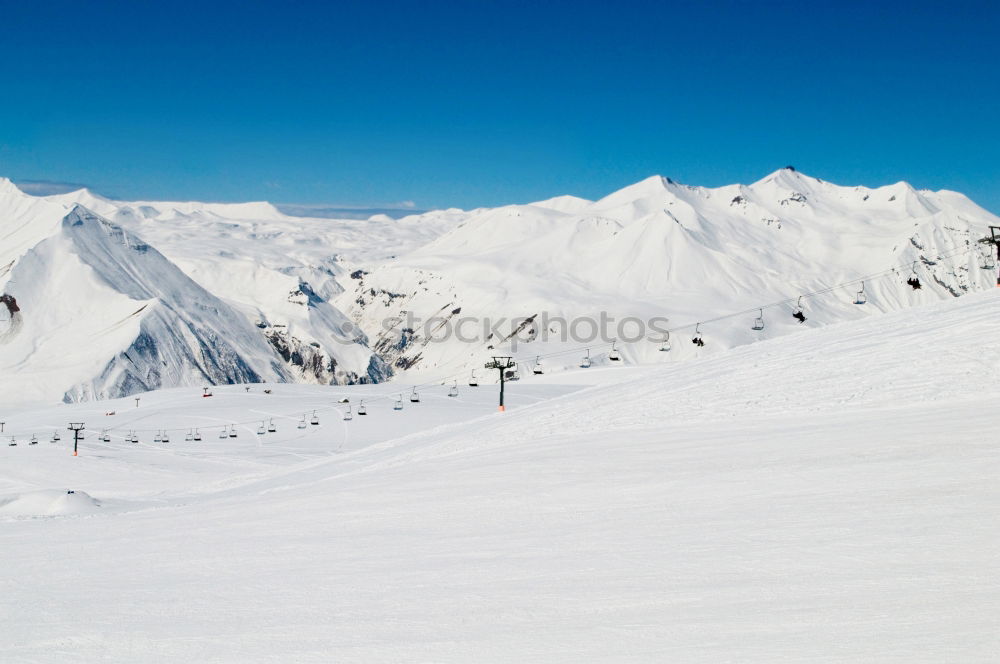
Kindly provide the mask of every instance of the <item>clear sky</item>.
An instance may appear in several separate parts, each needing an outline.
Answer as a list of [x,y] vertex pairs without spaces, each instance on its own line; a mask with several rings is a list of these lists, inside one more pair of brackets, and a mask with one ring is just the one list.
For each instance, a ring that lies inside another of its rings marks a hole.
[[110,196],[135,199],[266,200],[304,204],[382,206],[410,201],[418,207],[498,205],[569,194],[595,198],[657,172],[694,185],[753,181],[786,164],[832,182],[875,186],[905,179],[918,188],[957,189],[1000,214],[1000,1],[977,2],[546,2],[119,2],[38,2],[0,3],[0,174],[16,179],[80,182]]

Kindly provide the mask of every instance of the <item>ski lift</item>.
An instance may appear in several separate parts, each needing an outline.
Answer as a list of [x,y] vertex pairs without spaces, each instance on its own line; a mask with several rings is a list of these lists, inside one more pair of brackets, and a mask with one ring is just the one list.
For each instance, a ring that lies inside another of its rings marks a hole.
[[[107,443],[111,442],[111,439],[109,434],[108,434],[106,430],[103,434],[102,438],[103,442]],[[55,439],[58,440],[58,436],[54,436]]]
[[585,357],[582,360],[580,366],[582,368],[590,368],[592,365],[589,348],[587,348]]
[[359,404],[358,410],[357,414],[360,416],[366,416],[367,412],[366,408],[364,404],[364,400],[361,400]]
[[219,439],[224,439],[228,438],[228,432],[227,428],[225,428],[221,430],[219,435]]
[[536,356],[536,360],[533,366],[532,372],[536,375],[540,375],[544,373],[543,368],[540,361],[540,356]]
[[164,443],[169,443],[169,436],[166,430],[164,430],[161,438],[161,442]]
[[190,429],[189,431],[185,436],[185,442],[189,442],[193,441],[193,433]]
[[409,398],[410,402],[414,403],[418,403],[420,402],[420,398],[418,393],[417,392],[415,387],[414,387]]
[[56,430],[53,434],[51,441],[53,443],[59,442],[61,439],[59,434]]
[[203,387],[203,394],[202,396],[206,398],[208,397],[212,397],[214,395],[209,387]]
[[794,311],[792,315],[800,324],[806,322],[806,317],[803,311],[802,304],[802,296],[800,296],[797,303]]
[[853,304],[859,305],[864,305],[867,301],[867,297],[865,291],[865,286],[863,280],[861,283],[861,289],[857,293]]
[[765,326],[762,312],[762,308],[759,312],[759,316],[755,319],[752,328],[753,330],[758,331],[763,330]]
[[132,431],[129,439],[132,444],[137,444],[139,441],[138,437],[134,431]]
[[301,420],[298,422],[297,427],[299,429],[305,429],[307,426],[305,415],[303,415]]
[[157,431],[154,436],[154,443],[160,443],[161,441],[161,435],[159,431]]
[[11,437],[9,442],[8,445],[9,447],[17,446],[17,443],[14,437]]
[[267,432],[266,431],[263,421],[258,428],[257,431],[257,435],[263,435]]
[[448,395],[450,397],[458,397],[457,381],[455,381],[449,390]]
[[37,437],[33,434],[29,442],[29,445],[37,445],[38,443]]
[[996,268],[996,265],[992,250],[986,248],[980,255],[980,265],[981,269],[987,269],[991,270]]
[[394,403],[393,409],[397,411],[399,411],[403,409],[403,401],[402,394],[400,394],[396,401]]
[[275,433],[276,431],[276,427],[273,422],[272,418],[269,422],[267,429],[268,433]]
[[238,437],[238,433],[236,428],[233,424],[229,431],[228,436],[230,438],[236,438]]
[[313,411],[312,417],[311,417],[310,421],[310,425],[315,426],[319,425],[319,419],[317,415],[316,416],[316,411]]
[[660,352],[668,352],[671,350],[670,337],[669,331],[665,332],[665,333],[659,349]]
[[612,348],[609,354],[609,360],[614,361],[620,361],[620,356],[616,348],[616,340],[612,342]]
[[349,421],[353,419],[352,411],[351,406],[348,406],[348,407],[343,417],[344,421]]
[[705,344],[700,334],[700,323],[696,323],[696,327],[692,341],[693,344],[699,347],[704,347]]
[[916,272],[916,263],[918,262],[914,261],[911,274],[906,283],[911,286],[912,290],[920,290],[922,287]]
[[193,439],[196,443],[202,441],[202,437],[199,430],[195,428]]
[[468,384],[471,387],[478,387],[478,381],[475,375],[475,370],[473,370],[472,369],[470,378]]

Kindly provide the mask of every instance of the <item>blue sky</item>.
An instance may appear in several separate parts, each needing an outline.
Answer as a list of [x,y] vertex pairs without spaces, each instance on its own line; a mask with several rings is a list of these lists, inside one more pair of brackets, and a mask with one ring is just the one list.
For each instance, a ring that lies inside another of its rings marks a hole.
[[753,181],[786,164],[835,183],[877,185],[906,180],[920,188],[961,190],[994,212],[1000,212],[1000,2],[904,3],[758,2],[476,2],[178,3],[5,2],[0,27],[0,176],[81,183],[120,198],[243,200],[378,207],[409,202],[420,208],[524,202],[566,193],[595,198],[657,172],[686,183],[710,185]]

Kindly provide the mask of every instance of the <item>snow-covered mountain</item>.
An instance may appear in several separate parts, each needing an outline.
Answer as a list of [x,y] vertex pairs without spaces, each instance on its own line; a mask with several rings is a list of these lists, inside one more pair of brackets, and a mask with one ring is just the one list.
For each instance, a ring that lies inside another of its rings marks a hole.
[[[0,182],[0,287],[10,304],[0,312],[0,372],[18,379],[0,382],[0,402],[109,398],[162,387],[271,380],[330,383],[381,381],[389,372],[367,347],[363,336],[342,328],[348,319],[326,302],[336,290],[336,256],[313,235],[307,241],[287,231],[261,230],[261,225],[290,221],[267,204],[226,205],[202,204],[130,204],[110,202],[85,190],[46,198],[28,197],[7,181]],[[296,252],[298,242],[308,242],[309,251]]]
[[[491,349],[510,348],[494,336],[475,343],[429,342],[436,325],[403,330],[407,316],[421,320],[456,317],[533,320],[519,335],[525,340],[514,353],[530,363],[533,357],[587,344],[587,320],[598,320],[601,311],[616,319],[666,317],[675,333],[671,353],[658,353],[657,337],[619,346],[626,360],[646,362],[697,355],[798,330],[958,295],[992,285],[994,277],[976,242],[998,218],[956,192],[917,191],[904,182],[875,189],[837,186],[785,168],[753,184],[710,188],[685,186],[663,177],[652,177],[593,202],[567,197],[526,205],[471,211],[458,226],[401,259],[367,266],[354,288],[338,297],[339,307],[360,323],[387,361],[433,376],[476,367]],[[894,268],[898,269],[865,282],[866,306],[852,304],[862,282],[819,296],[803,298],[805,324],[791,317],[797,297]],[[696,323],[790,298],[793,303],[699,326],[705,347],[689,343]],[[538,323],[546,315],[580,323],[578,341],[553,340],[562,325],[550,323],[547,335]],[[583,350],[543,360],[545,372],[578,366]],[[595,364],[607,360],[608,345],[595,338],[592,353]],[[914,267],[923,288],[916,291],[905,284]],[[764,330],[751,330],[758,314],[765,319]],[[388,332],[380,326],[385,320],[402,321]],[[608,335],[630,330],[609,324]]]
[[[594,202],[566,195],[532,204],[466,211],[442,210],[396,219],[341,220],[292,217],[268,203],[121,202],[84,190],[48,197],[28,196],[4,179],[0,186],[0,373],[18,378],[0,382],[0,403],[110,398],[162,387],[264,380],[321,383],[380,382],[405,373],[427,380],[468,373],[494,352],[507,348],[512,318],[524,321],[514,353],[523,359],[570,351],[544,360],[546,373],[579,365],[581,346],[593,345],[593,363],[607,362],[607,347],[589,325],[604,312],[615,319],[604,336],[621,338],[637,328],[614,329],[623,318],[669,318],[674,350],[663,354],[651,338],[618,346],[627,362],[647,362],[680,359],[809,327],[991,287],[994,277],[983,264],[975,241],[1000,220],[956,192],[918,191],[904,183],[874,189],[837,186],[784,168],[749,186],[690,187],[657,175]],[[765,330],[750,330],[753,315],[701,325],[706,345],[698,348],[676,333],[691,334],[694,324],[878,273],[886,273],[865,283],[866,306],[852,304],[858,284],[803,301],[807,321],[800,325],[787,306],[764,309]],[[578,322],[577,338],[559,338],[559,320],[540,328],[545,317]],[[924,288],[912,291],[905,283],[911,269],[886,270],[913,263]],[[462,335],[431,342],[462,319]]]

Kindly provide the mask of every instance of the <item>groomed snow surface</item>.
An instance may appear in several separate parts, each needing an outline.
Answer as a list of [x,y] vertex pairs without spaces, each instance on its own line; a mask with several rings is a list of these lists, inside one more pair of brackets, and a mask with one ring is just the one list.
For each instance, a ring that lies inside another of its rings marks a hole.
[[[132,400],[59,406],[5,415],[7,431],[19,434],[18,447],[0,446],[0,649],[6,662],[389,662],[580,661],[705,662],[990,662],[1000,651],[1000,558],[997,424],[1000,393],[1000,292],[986,292],[754,344],[689,362],[642,368],[606,368],[527,378],[508,387],[509,412],[495,414],[496,386],[422,389],[421,402],[393,411],[389,386],[328,387],[291,385],[218,388],[210,400],[188,387],[146,394],[137,409]],[[53,428],[77,418],[88,423],[80,457],[70,456],[66,430],[59,443],[49,443]],[[147,430],[139,444],[95,440],[100,426]],[[153,429],[174,427],[169,444],[152,443]],[[257,422],[274,418],[278,432],[258,437]],[[217,437],[221,426],[240,421],[237,439]],[[184,429],[201,426],[202,443],[184,442]],[[342,396],[350,399],[355,419],[344,422]],[[321,424],[297,427],[316,408]],[[41,443],[29,447],[23,437],[35,431]],[[369,415],[355,415],[365,397]]]

